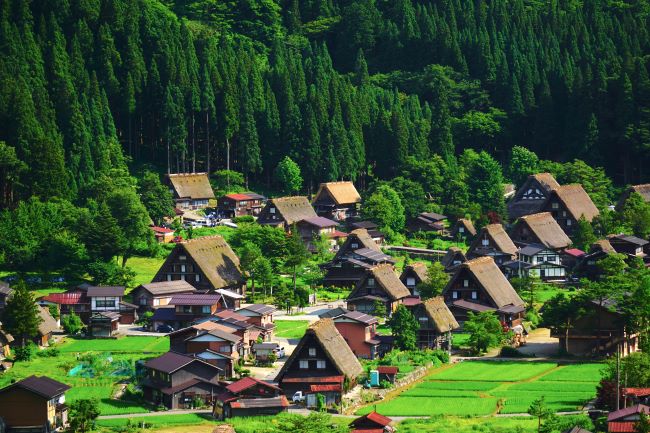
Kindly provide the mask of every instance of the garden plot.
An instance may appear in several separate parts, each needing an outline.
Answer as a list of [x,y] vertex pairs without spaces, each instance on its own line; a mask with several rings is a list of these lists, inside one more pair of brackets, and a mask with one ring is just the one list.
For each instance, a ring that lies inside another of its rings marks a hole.
[[479,362],[467,361],[455,365],[451,368],[442,371],[428,376],[426,380],[468,381],[514,382],[529,379],[554,369],[557,365],[553,363],[531,362]]

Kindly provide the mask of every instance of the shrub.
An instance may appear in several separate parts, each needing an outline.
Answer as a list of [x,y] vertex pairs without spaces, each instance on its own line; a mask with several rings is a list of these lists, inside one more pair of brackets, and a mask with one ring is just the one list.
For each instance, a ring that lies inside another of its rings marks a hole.
[[503,347],[502,347],[500,352],[500,356],[504,357],[515,358],[520,358],[528,356],[524,354],[515,348],[510,346],[505,346]]
[[66,333],[71,335],[75,335],[81,332],[85,327],[79,316],[72,312],[71,314],[63,316],[61,322],[63,328]]
[[243,215],[245,216],[234,217],[232,220],[232,222],[237,224],[240,223],[253,223],[255,220],[253,216],[249,215]]
[[55,347],[50,347],[50,348],[43,350],[37,352],[36,355],[38,357],[55,357],[59,356],[61,350]]
[[16,347],[14,350],[14,357],[15,361],[30,361],[34,356],[37,350],[36,344],[30,342],[23,347]]
[[380,388],[385,389],[391,388],[393,385],[390,381],[386,380],[381,380],[379,386],[380,384]]

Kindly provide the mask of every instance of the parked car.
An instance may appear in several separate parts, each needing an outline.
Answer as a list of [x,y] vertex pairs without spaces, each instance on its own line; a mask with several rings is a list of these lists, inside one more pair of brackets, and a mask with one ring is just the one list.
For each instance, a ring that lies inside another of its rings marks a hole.
[[174,331],[174,328],[169,325],[168,325],[162,324],[164,325],[159,325],[157,329],[157,332],[164,333],[170,333]]
[[292,402],[295,403],[300,403],[305,401],[306,399],[306,398],[302,391],[299,391],[295,392],[292,398]]
[[280,347],[275,353],[278,359],[284,358],[285,356],[285,351],[284,347]]

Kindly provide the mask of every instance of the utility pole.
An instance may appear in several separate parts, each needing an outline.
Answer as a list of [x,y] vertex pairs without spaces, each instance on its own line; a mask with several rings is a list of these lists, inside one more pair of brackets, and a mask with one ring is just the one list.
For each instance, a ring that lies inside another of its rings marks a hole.
[[616,388],[616,410],[618,411],[620,408],[620,343],[618,343],[617,346],[617,363],[616,367],[617,371]]
[[230,139],[226,138],[227,146],[227,175],[226,173],[227,181],[227,185],[229,191],[230,184],[229,180],[230,164],[230,145],[229,140]]

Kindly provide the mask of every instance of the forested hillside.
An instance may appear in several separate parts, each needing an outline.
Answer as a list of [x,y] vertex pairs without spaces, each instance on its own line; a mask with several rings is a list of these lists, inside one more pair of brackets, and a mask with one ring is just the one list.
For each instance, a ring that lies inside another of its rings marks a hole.
[[566,161],[578,158],[603,167],[620,184],[650,180],[646,167],[650,162],[650,7],[647,1],[401,0],[165,0],[7,0],[0,2],[0,124],[3,206],[32,195],[78,199],[90,196],[96,179],[132,164],[153,163],[163,171],[213,171],[229,165],[257,182],[270,182],[275,165],[287,154],[300,164],[308,189],[321,181],[340,179],[366,180],[368,174],[386,179],[410,169],[409,157],[422,160],[438,153],[448,168],[456,166],[455,156],[468,147],[489,152],[497,161],[506,162],[514,145],[529,147],[544,159]]

